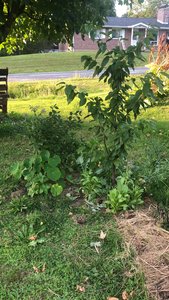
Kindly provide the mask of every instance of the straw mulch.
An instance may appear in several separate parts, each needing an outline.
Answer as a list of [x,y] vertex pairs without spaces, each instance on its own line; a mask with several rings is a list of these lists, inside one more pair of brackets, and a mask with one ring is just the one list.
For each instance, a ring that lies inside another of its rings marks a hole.
[[144,272],[146,280],[146,284],[151,298],[158,300],[164,300],[169,299],[169,232],[162,228],[156,218],[155,215],[156,208],[154,204],[149,204],[148,206],[140,210],[133,212],[133,211],[118,215],[116,219],[121,232],[124,237],[126,245],[128,249],[134,248],[136,253],[136,262],[139,266],[140,270]]

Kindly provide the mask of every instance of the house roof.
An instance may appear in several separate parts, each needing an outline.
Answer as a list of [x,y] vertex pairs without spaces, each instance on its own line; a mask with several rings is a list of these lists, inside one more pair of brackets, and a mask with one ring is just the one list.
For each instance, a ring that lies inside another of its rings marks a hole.
[[141,25],[149,26],[153,27],[157,27],[163,29],[169,29],[169,24],[163,24],[159,22],[158,22],[156,18],[139,18],[121,17],[107,17],[107,21],[105,22],[104,27],[117,28],[117,27],[124,28],[126,27],[129,28],[136,26],[141,23]]

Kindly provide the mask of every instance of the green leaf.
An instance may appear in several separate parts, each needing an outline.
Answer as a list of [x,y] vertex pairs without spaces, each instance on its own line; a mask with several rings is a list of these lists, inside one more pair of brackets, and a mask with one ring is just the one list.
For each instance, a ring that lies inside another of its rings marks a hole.
[[35,158],[34,168],[35,172],[38,172],[36,173],[40,172],[41,168],[42,157],[39,155]]
[[77,94],[77,92],[75,92],[76,86],[68,85],[66,85],[65,89],[65,93],[67,97],[67,100],[68,104],[72,102],[76,96]]
[[93,69],[97,64],[98,63],[94,60],[92,60],[88,66],[88,69]]
[[24,160],[24,163],[23,164],[25,168],[30,169],[32,166],[34,159],[35,158],[32,158]]
[[79,97],[80,101],[79,105],[81,106],[85,105],[87,100],[86,97],[88,94],[83,92],[82,92],[78,94],[78,99]]
[[103,60],[101,64],[101,67],[104,68],[109,61],[109,57],[107,55]]
[[81,62],[84,62],[90,58],[90,56],[84,55],[81,57]]
[[83,165],[84,161],[84,159],[82,155],[78,157],[76,161],[78,163],[76,164]]
[[23,169],[22,168],[22,164],[18,162],[17,162],[13,164],[10,170],[11,175],[16,179],[19,180],[22,176]]
[[98,76],[96,75],[100,75],[99,74],[102,70],[102,68],[98,66],[97,65],[93,74],[93,77]]
[[57,197],[58,196],[62,193],[63,189],[61,185],[57,184],[53,184],[51,187],[51,193],[53,197]]
[[48,161],[49,166],[54,167],[58,166],[61,162],[61,160],[59,156],[57,155],[56,154],[53,158],[49,158]]
[[48,160],[50,156],[50,152],[47,150],[43,150],[43,152],[42,150],[40,154],[43,162],[48,161]]
[[51,167],[53,166],[47,165],[46,170],[48,179],[53,180],[51,181],[56,181],[60,179],[61,175],[61,173],[59,169],[59,168],[56,167],[56,168]]

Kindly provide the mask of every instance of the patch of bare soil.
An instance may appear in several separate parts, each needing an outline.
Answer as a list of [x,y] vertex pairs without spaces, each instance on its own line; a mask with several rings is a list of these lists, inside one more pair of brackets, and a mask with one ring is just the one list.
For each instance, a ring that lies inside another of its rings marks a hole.
[[133,212],[127,212],[123,214],[118,215],[116,218],[117,223],[121,232],[124,237],[126,243],[126,247],[135,249],[136,255],[136,261],[140,268],[145,274],[147,288],[151,298],[158,300],[169,300],[169,231],[167,231],[161,227],[159,222],[155,217],[156,206],[150,203],[149,206],[137,211]]

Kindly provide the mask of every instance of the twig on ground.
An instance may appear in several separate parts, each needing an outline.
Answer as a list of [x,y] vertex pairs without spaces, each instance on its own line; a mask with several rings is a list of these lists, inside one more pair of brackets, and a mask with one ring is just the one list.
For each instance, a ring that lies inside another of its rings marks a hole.
[[156,271],[160,273],[162,275],[166,275],[163,273],[155,267],[154,266],[150,264],[146,261],[140,257],[139,258],[139,259],[148,265]]

